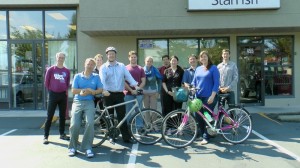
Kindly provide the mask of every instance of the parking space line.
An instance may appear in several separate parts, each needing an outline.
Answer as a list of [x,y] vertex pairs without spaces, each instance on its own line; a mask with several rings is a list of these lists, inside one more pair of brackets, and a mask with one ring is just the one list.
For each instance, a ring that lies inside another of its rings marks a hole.
[[270,140],[264,136],[253,130],[252,131],[253,135],[254,134],[265,141],[269,144],[275,147],[280,151],[283,153],[287,154],[288,155],[293,158],[299,162],[300,162],[300,157],[295,154],[292,152],[286,149],[281,146]]
[[17,129],[14,129],[12,130],[0,135],[1,136],[5,136],[13,132],[17,131]]
[[132,147],[132,148],[129,159],[127,166],[127,168],[133,168],[135,167],[136,159],[138,153],[138,149],[139,143],[135,143],[137,144],[133,144]]
[[277,123],[277,124],[282,125],[281,123],[275,120],[274,120],[267,116],[263,113],[257,113],[260,115],[265,118]]

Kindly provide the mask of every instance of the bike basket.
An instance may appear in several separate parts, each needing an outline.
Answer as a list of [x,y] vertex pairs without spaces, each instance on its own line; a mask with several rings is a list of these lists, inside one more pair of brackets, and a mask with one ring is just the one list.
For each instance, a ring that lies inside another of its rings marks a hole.
[[186,88],[180,87],[174,87],[173,89],[172,87],[173,97],[174,101],[179,102],[186,102],[188,99],[188,90]]

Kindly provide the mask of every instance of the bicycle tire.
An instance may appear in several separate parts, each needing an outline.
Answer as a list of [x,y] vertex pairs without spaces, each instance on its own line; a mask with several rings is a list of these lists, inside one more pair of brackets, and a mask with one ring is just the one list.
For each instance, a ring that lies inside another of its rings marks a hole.
[[197,128],[197,123],[194,117],[195,116],[189,115],[189,116],[186,124],[182,127],[179,126],[183,123],[184,116],[187,115],[185,110],[181,109],[180,110],[176,110],[171,112],[165,116],[165,117],[162,124],[162,136],[165,142],[169,145],[176,148],[181,148],[185,147],[189,145],[195,140],[197,134],[198,126]]
[[130,132],[133,138],[138,142],[142,144],[148,145],[152,145],[158,142],[162,139],[161,128],[161,126],[163,118],[161,114],[161,113],[156,110],[152,109],[142,109],[140,113],[136,113],[132,118],[130,121]]
[[[103,116],[100,117],[102,118],[97,118],[100,116],[97,114],[95,115],[94,126],[94,136],[93,140],[92,147],[96,147],[99,146],[104,143],[104,142],[107,138],[108,134],[107,133],[109,130],[109,123],[107,119]],[[78,141],[79,145],[81,144],[84,133],[85,127],[85,125],[82,125],[80,130],[79,137]]]
[[[229,115],[230,119],[228,118],[224,115],[221,116],[219,122],[220,133],[225,140],[229,142],[234,144],[238,144],[243,142],[248,139],[252,131],[252,120],[250,115],[248,111],[247,111],[243,108],[234,107],[228,109],[227,112]],[[232,123],[231,119],[233,120],[237,123],[234,126],[226,128],[226,126],[232,125]]]

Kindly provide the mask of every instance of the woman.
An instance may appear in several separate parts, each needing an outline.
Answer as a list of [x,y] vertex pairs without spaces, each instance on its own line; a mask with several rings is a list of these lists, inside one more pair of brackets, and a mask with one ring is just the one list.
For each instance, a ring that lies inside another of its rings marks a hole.
[[162,86],[163,86],[163,90],[162,95],[164,110],[162,111],[162,115],[165,116],[170,112],[177,109],[181,109],[182,107],[182,102],[175,102],[173,99],[172,94],[173,96],[172,88],[175,87],[181,87],[182,85],[182,80],[184,72],[184,71],[178,64],[179,59],[178,58],[177,56],[171,56],[170,59],[170,64],[171,66],[164,71]]
[[146,82],[144,87],[142,88],[144,89],[143,91],[144,99],[143,97],[144,108],[158,109],[157,108],[157,99],[161,90],[161,83],[162,77],[157,68],[156,68],[152,65],[153,63],[153,59],[151,56],[147,56],[145,59],[145,64],[144,69],[146,76]]
[[[96,63],[96,65],[93,71],[93,73],[100,74],[100,69],[103,63],[103,55],[99,54],[98,53],[95,57],[94,55],[94,59]],[[96,95],[94,100],[95,106],[96,107],[98,101],[99,105],[99,108],[102,109],[104,108],[103,104],[102,95]]]
[[[219,87],[219,81],[220,77],[219,72],[216,66],[212,64],[211,58],[210,57],[207,51],[202,51],[199,55],[199,59],[201,66],[197,67],[195,71],[194,78],[192,82],[192,85],[199,89],[196,93],[196,97],[200,99],[206,105],[211,109],[214,110],[214,108],[217,102],[217,94]],[[196,115],[196,119],[198,120],[199,124],[200,131],[202,131],[199,136],[203,135],[202,136],[203,140],[199,143],[202,145],[208,144],[209,136],[206,129],[206,124],[202,118],[198,115]]]

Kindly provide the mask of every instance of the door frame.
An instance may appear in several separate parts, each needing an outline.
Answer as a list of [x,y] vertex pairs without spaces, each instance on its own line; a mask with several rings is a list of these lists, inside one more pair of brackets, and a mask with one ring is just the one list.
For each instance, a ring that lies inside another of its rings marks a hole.
[[31,44],[32,48],[32,61],[34,77],[34,87],[38,89],[37,78],[37,64],[36,66],[37,58],[37,45],[40,44],[41,48],[41,72],[42,78],[44,78],[45,66],[45,57],[44,50],[45,50],[44,46],[44,41],[42,40],[10,40],[8,43],[8,56],[9,54],[8,60],[9,66],[8,64],[9,70],[9,91],[10,95],[9,93],[10,106],[9,104],[10,109],[15,109],[34,110],[43,110],[45,109],[46,101],[46,96],[44,86],[44,82],[41,82],[42,95],[41,98],[41,105],[39,109],[38,106],[37,92],[34,93],[33,104],[33,106],[28,108],[21,108],[14,105],[16,103],[14,99],[13,91],[12,86],[12,75],[11,77],[12,71],[12,45],[15,44]]
[[240,63],[241,59],[241,55],[240,51],[241,47],[251,47],[255,48],[256,47],[260,47],[261,49],[259,55],[260,53],[261,60],[258,64],[260,65],[260,86],[260,98],[261,100],[256,102],[242,103],[241,100],[241,74],[239,74],[238,86],[237,93],[238,91],[237,98],[239,103],[244,105],[245,106],[264,106],[265,104],[265,89],[264,84],[265,86],[264,75],[264,46],[262,43],[258,43],[256,44],[237,44],[237,65],[239,70],[241,68]]

